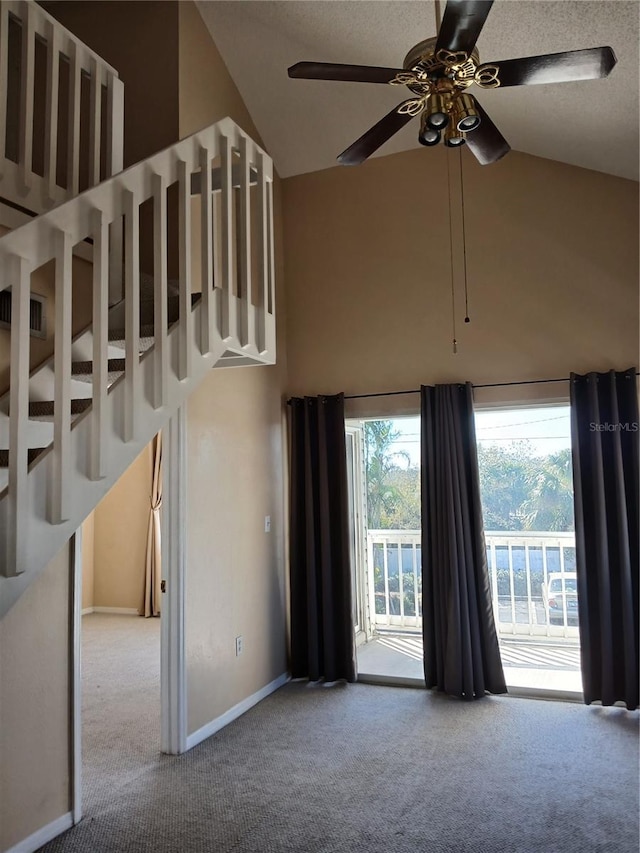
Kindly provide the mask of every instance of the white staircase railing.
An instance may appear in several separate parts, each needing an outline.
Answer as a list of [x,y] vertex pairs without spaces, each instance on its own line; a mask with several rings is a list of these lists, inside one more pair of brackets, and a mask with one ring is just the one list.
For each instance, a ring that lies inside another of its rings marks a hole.
[[[40,572],[134,458],[213,366],[275,363],[275,324],[272,161],[231,119],[224,119],[117,175],[0,238],[0,289],[12,287],[10,382],[8,405],[8,485],[0,494],[0,590],[0,616],[26,583],[15,576]],[[32,272],[52,262],[55,279],[55,351],[53,359],[53,441],[30,464],[30,427],[29,309]],[[73,247],[81,241],[91,241],[93,249],[91,357],[92,365],[91,405],[73,420],[71,319],[74,279]],[[124,265],[124,331],[110,330],[108,300],[110,269]],[[153,260],[153,329],[140,325],[140,268],[142,252]],[[178,245],[178,314],[172,326],[167,306],[177,299],[169,293],[167,265],[172,242]],[[124,251],[120,254],[111,251],[109,227],[124,220]],[[152,207],[152,247],[141,240],[141,206]],[[109,378],[115,346],[124,350],[123,376],[112,385]],[[173,193],[177,188],[178,216],[171,217]],[[192,275],[193,257],[200,260],[200,275]]]
[[117,72],[32,0],[1,0],[0,5],[0,197],[38,214],[77,195],[81,189],[94,186],[122,170],[124,89]]

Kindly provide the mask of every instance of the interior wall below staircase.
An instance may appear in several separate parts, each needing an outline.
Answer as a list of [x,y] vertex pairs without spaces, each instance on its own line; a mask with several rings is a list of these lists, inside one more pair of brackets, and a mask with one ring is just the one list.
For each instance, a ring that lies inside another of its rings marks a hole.
[[93,606],[137,611],[142,606],[148,521],[152,471],[150,446],[146,446],[98,505],[95,510],[94,555],[94,594]]
[[70,797],[69,602],[69,547],[68,543],[0,622],[0,851],[7,850],[68,812],[71,807]]

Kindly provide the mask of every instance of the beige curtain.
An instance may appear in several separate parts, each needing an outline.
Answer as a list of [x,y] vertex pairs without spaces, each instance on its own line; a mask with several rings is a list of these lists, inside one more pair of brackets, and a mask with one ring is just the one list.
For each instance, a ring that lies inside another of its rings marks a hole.
[[152,481],[152,489],[150,497],[150,512],[147,541],[143,613],[145,617],[160,616],[161,576],[161,520],[160,515],[162,500],[162,435],[160,431],[153,440],[151,446],[153,472]]

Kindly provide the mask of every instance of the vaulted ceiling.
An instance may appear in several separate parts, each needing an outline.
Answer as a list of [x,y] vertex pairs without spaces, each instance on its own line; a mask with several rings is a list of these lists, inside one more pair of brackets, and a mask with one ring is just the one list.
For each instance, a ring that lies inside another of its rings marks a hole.
[[[405,55],[414,44],[436,34],[436,9],[431,0],[199,0],[199,9],[246,104],[280,175],[285,177],[335,166],[335,157],[406,96],[403,87],[356,83],[288,79],[287,67],[301,60],[401,67]],[[473,90],[514,150],[620,176],[638,180],[639,152],[639,0],[496,0],[477,44],[482,62],[609,45],[619,60],[608,79],[483,91]],[[376,157],[418,147],[416,118],[378,151]]]

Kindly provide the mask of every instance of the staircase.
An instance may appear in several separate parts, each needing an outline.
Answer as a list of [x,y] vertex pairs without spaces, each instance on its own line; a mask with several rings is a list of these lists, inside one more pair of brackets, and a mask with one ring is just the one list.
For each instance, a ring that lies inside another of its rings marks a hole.
[[[275,333],[272,161],[231,119],[224,119],[117,175],[111,177],[0,238],[0,291],[11,286],[10,391],[0,401],[0,618],[56,554],[149,441],[183,403],[211,368],[275,363]],[[31,275],[47,263],[55,282],[55,351],[53,357],[30,374],[29,334]],[[78,286],[73,259],[78,246],[92,259],[91,324],[72,339],[72,300]],[[178,278],[171,282],[167,271],[170,245],[177,245]],[[123,280],[122,299],[110,307],[110,285]]]

